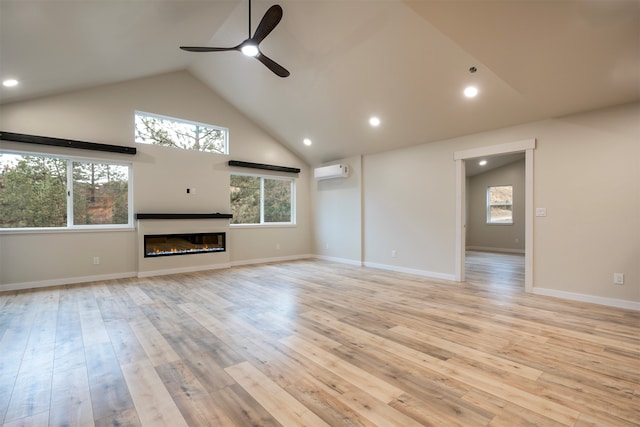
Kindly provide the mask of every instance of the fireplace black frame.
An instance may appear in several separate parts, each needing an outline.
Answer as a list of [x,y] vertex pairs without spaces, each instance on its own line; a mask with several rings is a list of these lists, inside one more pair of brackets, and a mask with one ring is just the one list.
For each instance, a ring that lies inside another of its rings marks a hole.
[[[143,236],[144,258],[155,258],[159,257],[183,255],[204,254],[226,252],[226,232],[201,232],[199,233],[181,233],[147,234]],[[193,245],[203,245],[203,247],[194,247],[187,249],[175,248],[175,250],[163,250],[155,252],[151,247],[154,243],[150,241],[154,238],[159,239],[164,238],[168,240],[173,239],[177,241],[186,241]],[[212,237],[221,238],[221,247],[204,247],[208,243],[206,237]]]

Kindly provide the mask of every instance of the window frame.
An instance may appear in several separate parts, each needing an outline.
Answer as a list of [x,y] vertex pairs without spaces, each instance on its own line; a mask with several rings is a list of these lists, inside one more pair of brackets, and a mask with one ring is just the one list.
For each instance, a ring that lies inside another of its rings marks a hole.
[[[487,187],[486,194],[486,225],[504,225],[506,226],[514,224],[514,209],[513,198],[514,186],[510,184],[505,184],[501,185],[491,185]],[[511,187],[511,203],[491,203],[491,189],[500,187]],[[492,221],[491,210],[494,206],[511,206],[511,219],[507,222],[503,221],[499,222],[495,221]]]
[[[84,231],[91,231],[128,230],[135,228],[134,210],[133,181],[133,163],[101,158],[84,157],[69,155],[62,155],[43,152],[0,149],[0,154],[8,154],[24,156],[41,157],[66,161],[66,209],[67,217],[65,226],[55,227],[32,227],[4,228],[0,227],[0,233],[6,234],[20,232],[43,232]],[[73,224],[74,220],[73,177],[73,163],[96,163],[127,167],[127,216],[128,222],[125,224],[83,224],[77,225]]]
[[[256,227],[260,228],[271,227],[294,227],[297,225],[296,208],[297,179],[293,177],[265,174],[243,173],[232,172],[229,176],[245,176],[249,177],[260,178],[260,223],[246,223],[234,224],[231,219],[230,223],[230,227],[239,228],[247,228]],[[290,205],[290,210],[291,222],[264,222],[264,180],[266,179],[278,180],[290,182],[290,190],[291,194]],[[231,181],[229,184],[230,190],[231,188]],[[229,196],[231,200],[231,190],[230,192]],[[233,213],[233,210],[230,205],[230,209]]]
[[[208,154],[229,155],[229,129],[225,127],[221,126],[204,123],[191,120],[157,114],[138,110],[134,110],[133,137],[134,143],[139,144],[157,146],[168,148],[180,149],[188,151],[195,151]],[[136,118],[138,115],[143,116],[180,123],[192,124],[192,125],[205,127],[223,131],[224,135],[224,152],[206,151],[176,147],[169,147],[157,144],[140,142],[136,141]]]

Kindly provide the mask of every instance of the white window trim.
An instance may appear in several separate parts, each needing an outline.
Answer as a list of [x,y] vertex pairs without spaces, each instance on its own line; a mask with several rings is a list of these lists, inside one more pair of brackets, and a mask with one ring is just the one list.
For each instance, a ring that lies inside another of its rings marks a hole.
[[[502,185],[491,185],[487,187],[486,194],[486,224],[489,225],[508,226],[513,225],[513,201],[510,203],[496,203],[492,204],[490,201],[490,193],[492,188],[499,187],[511,187],[512,191],[512,199],[513,197],[513,185],[507,184]],[[491,206],[511,206],[511,220],[508,222],[497,222],[491,221]]]
[[[165,120],[174,121],[182,123],[192,124],[197,126],[201,126],[219,130],[222,130],[224,133],[224,152],[220,153],[216,152],[201,151],[204,153],[224,155],[229,155],[229,129],[225,127],[190,120],[150,113],[138,110],[134,110],[134,125],[133,129],[134,133],[134,138],[133,136],[134,143],[143,144],[135,141],[135,135],[136,131],[135,122],[135,117],[139,115],[149,117]],[[147,145],[154,145],[152,144],[144,144]]]
[[[101,158],[94,158],[69,155],[53,154],[44,152],[12,150],[2,149],[0,153],[3,153],[26,156],[35,156],[53,158],[67,161],[67,225],[59,227],[35,227],[13,228],[0,228],[0,234],[41,233],[61,232],[70,231],[128,231],[135,228],[134,214],[133,179],[133,163]],[[69,183],[73,184],[73,172],[72,162],[106,163],[113,165],[126,166],[128,169],[128,224],[107,224],[73,225],[73,194],[72,187]]]
[[[296,207],[297,179],[293,177],[265,174],[237,173],[234,172],[230,175],[241,176],[246,176],[260,178],[260,223],[242,224],[236,224],[230,223],[230,227],[235,228],[267,228],[271,227],[276,228],[292,228],[297,226]],[[291,222],[264,222],[264,178],[278,180],[289,181],[291,184]]]

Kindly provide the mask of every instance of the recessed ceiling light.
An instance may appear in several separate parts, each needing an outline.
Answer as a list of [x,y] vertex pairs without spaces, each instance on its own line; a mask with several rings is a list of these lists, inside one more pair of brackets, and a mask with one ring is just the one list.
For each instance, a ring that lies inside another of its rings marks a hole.
[[303,141],[304,145],[309,146],[313,145],[312,144],[312,142],[309,138],[305,138]]
[[7,79],[2,82],[3,86],[8,87],[14,87],[18,85],[18,80],[14,79]]
[[380,125],[380,120],[379,118],[374,116],[369,119],[369,124],[374,127],[376,127]]
[[473,98],[474,97],[478,94],[478,90],[476,87],[472,86],[469,86],[464,89],[464,95],[469,98]]
[[481,166],[485,166],[487,163],[487,161],[486,160],[482,160],[477,163]]

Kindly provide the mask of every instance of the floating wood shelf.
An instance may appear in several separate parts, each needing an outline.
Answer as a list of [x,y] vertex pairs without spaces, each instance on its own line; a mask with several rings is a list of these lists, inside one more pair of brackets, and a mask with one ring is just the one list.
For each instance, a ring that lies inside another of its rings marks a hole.
[[55,146],[69,148],[91,150],[135,155],[137,151],[135,147],[123,146],[97,143],[73,140],[40,136],[0,131],[0,139],[10,141],[33,144]]
[[136,213],[136,219],[140,220],[149,219],[229,219],[233,217],[233,214],[211,213]]
[[247,168],[267,170],[274,171],[290,173],[300,173],[300,169],[296,168],[280,166],[240,161],[233,160],[229,160],[228,163],[229,166],[242,167]]

